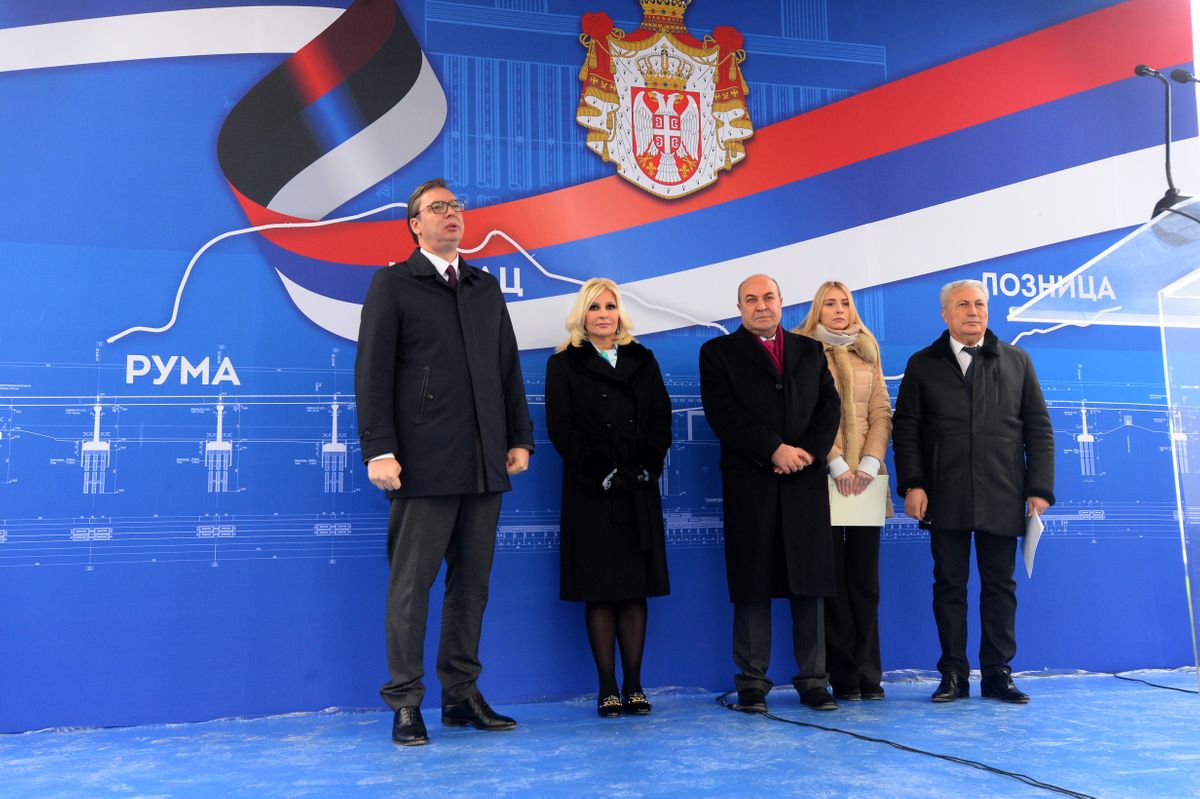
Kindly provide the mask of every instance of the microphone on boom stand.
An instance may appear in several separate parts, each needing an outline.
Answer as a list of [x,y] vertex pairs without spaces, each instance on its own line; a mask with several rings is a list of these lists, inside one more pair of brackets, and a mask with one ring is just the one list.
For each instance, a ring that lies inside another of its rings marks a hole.
[[[1174,184],[1171,169],[1171,154],[1172,126],[1170,86],[1166,76],[1160,72],[1144,64],[1138,64],[1133,71],[1139,77],[1152,76],[1161,81],[1165,91],[1165,170],[1168,186],[1167,191],[1154,207],[1152,219],[1190,197],[1181,194]],[[1171,77],[1180,82],[1194,81],[1195,77],[1183,70],[1176,69]]]

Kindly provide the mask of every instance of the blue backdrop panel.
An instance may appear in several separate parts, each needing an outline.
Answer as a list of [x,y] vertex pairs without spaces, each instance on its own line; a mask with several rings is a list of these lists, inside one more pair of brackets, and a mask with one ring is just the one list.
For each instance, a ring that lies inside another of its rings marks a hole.
[[[385,500],[366,480],[356,439],[353,387],[354,342],[313,323],[281,278],[317,287],[336,300],[357,302],[373,268],[328,264],[247,233],[222,240],[195,262],[169,330],[108,339],[131,326],[166,324],[188,263],[207,241],[249,225],[217,157],[217,139],[232,108],[350,2],[119,2],[42,4],[29,0],[0,9],[0,32],[28,45],[30,25],[63,25],[48,46],[0,54],[0,286],[0,732],[64,725],[111,725],[375,704],[384,673]],[[835,277],[852,282],[864,318],[879,336],[892,395],[908,356],[940,334],[936,290],[947,280],[993,275],[992,329],[1032,352],[1056,428],[1058,490],[1033,579],[1020,575],[1017,669],[1171,667],[1191,662],[1159,338],[1155,328],[1066,328],[1042,332],[1004,319],[1038,277],[1066,275],[1119,239],[1134,222],[1065,224],[1047,236],[1020,229],[1010,192],[1031,184],[1062,192],[1055,175],[1089,175],[1108,162],[1126,163],[1161,140],[1160,87],[1129,74],[868,158],[628,229],[556,238],[533,254],[548,271],[579,280],[600,272],[629,283],[748,258],[773,259],[835,234],[885,236],[899,218],[945,227],[928,240],[929,267],[906,270],[878,251],[853,274],[827,274],[824,261],[781,266],[788,326],[802,320],[808,298],[787,288]],[[447,121],[431,144],[333,212],[358,213],[405,197],[420,180],[442,173],[473,206],[497,206],[607,179],[614,170],[587,149],[578,123],[581,14],[602,10],[631,31],[642,17],[634,0],[401,0],[398,5],[447,97]],[[756,131],[1111,6],[1102,0],[992,4],[924,3],[916,10],[880,0],[790,0],[764,5],[695,0],[686,21],[697,35],[731,24],[746,37],[743,67]],[[702,342],[736,325],[732,279],[716,303],[687,277],[651,300],[720,310],[641,337],[661,361],[675,411],[674,441],[663,483],[673,595],[651,602],[645,684],[728,688],[733,669],[723,560],[718,445],[700,410],[696,356]],[[543,381],[549,341],[540,332],[521,354],[539,450],[504,504],[483,643],[483,690],[498,703],[595,690],[580,606],[558,601],[559,460],[545,436]],[[885,669],[932,668],[937,656],[927,536],[899,517],[883,530],[881,630]],[[147,53],[94,58],[68,25],[82,19],[113,27],[165,12],[230,14],[254,5],[269,35],[207,50]],[[965,247],[966,260],[940,256],[957,235],[948,207],[978,208],[1019,245]],[[521,281],[513,308],[573,290],[510,251],[480,261]],[[779,606],[772,676],[791,675],[786,612]],[[1195,102],[1176,96],[1176,138],[1195,140]],[[1135,0],[1148,13],[1176,19],[1187,2]],[[432,623],[426,652],[430,676],[438,626]]]

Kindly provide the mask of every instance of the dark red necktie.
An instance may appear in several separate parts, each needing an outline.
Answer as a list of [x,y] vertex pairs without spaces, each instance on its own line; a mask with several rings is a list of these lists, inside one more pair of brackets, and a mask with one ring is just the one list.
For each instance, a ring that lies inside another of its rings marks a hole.
[[454,266],[451,264],[447,266],[446,274],[448,283],[452,289],[456,288],[459,281]]
[[778,372],[782,375],[782,360],[780,352],[780,336],[778,330],[774,339],[759,339],[767,352]]

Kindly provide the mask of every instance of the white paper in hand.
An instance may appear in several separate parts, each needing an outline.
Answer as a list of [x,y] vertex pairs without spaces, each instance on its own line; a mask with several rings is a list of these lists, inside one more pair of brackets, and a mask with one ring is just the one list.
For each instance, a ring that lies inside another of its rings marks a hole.
[[1023,556],[1028,576],[1032,578],[1033,565],[1037,546],[1044,528],[1044,524],[1041,517],[1034,511],[1027,519],[1023,548]]
[[843,496],[837,489],[835,480],[830,475],[828,479],[830,502],[830,516],[832,525],[841,526],[882,527],[885,522],[885,511],[888,494],[888,474],[879,474],[859,495]]

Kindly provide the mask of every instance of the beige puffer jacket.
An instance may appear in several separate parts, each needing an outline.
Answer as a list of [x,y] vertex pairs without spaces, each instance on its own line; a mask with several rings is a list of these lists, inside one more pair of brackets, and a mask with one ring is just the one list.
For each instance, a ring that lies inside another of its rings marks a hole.
[[[852,470],[856,469],[863,455],[872,455],[881,462],[880,474],[886,474],[885,456],[892,429],[892,410],[876,346],[872,341],[860,338],[859,342],[846,346],[835,346],[824,344],[827,360],[842,402],[842,420],[833,446],[828,455],[829,461],[841,455]],[[890,495],[887,500],[886,516],[894,516]]]

